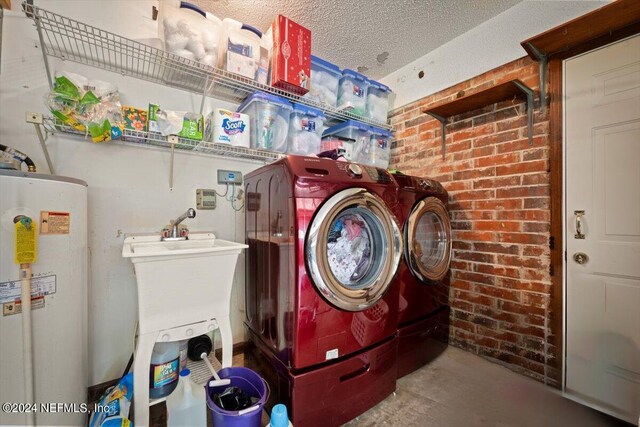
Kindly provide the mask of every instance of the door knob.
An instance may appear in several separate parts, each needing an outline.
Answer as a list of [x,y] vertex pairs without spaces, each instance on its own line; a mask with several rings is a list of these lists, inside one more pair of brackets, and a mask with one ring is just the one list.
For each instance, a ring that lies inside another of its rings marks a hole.
[[585,264],[588,260],[589,259],[586,253],[578,252],[573,255],[573,257],[574,261],[579,264]]

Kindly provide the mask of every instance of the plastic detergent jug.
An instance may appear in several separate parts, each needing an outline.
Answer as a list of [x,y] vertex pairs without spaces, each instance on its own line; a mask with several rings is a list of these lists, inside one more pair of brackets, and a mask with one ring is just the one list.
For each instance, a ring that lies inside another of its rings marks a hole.
[[151,359],[150,372],[150,386],[149,397],[152,399],[162,398],[170,394],[176,387],[178,383],[178,379],[180,356],[180,342],[157,342],[154,347]]
[[180,376],[178,384],[174,392],[169,395],[167,399],[167,408],[168,418],[167,423],[168,427],[189,426],[207,426],[206,406],[205,387],[197,384],[192,381],[189,369],[185,369],[180,372]]

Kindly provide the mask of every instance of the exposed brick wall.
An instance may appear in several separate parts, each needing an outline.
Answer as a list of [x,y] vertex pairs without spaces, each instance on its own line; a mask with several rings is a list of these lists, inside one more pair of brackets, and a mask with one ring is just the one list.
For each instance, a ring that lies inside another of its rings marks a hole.
[[[557,384],[559,373],[555,361],[554,338],[549,327],[550,278],[549,273],[549,231],[550,225],[548,116],[541,115],[536,98],[534,141],[530,147],[527,137],[526,104],[521,100],[509,100],[451,118],[447,127],[446,158],[442,160],[440,123],[422,112],[429,106],[434,106],[456,98],[461,91],[469,94],[483,88],[517,78],[536,91],[539,87],[538,64],[523,58],[393,111],[390,118],[398,139],[392,146],[391,167],[409,174],[433,178],[440,181],[450,194],[450,212],[454,237],[449,296],[451,307],[450,343],[479,355],[499,361],[527,375],[543,380],[546,372],[550,384]],[[545,338],[548,342],[545,358]]]

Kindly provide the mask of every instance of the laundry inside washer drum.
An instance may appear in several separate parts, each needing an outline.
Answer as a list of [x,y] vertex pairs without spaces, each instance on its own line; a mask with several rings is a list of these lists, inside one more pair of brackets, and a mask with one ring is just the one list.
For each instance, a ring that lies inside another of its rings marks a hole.
[[369,281],[370,274],[377,264],[373,256],[376,245],[380,240],[380,225],[364,211],[359,208],[349,208],[340,213],[332,222],[327,242],[327,258],[331,271],[335,277],[343,286],[353,289],[365,288]]

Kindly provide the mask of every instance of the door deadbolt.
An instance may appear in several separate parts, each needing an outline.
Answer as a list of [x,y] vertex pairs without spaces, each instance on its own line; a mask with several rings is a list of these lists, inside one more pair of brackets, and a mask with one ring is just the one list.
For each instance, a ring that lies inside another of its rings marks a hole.
[[587,254],[580,252],[578,252],[573,255],[573,257],[574,261],[579,264],[585,264],[588,260],[589,259]]
[[585,214],[585,210],[576,210],[574,211],[575,223],[575,228],[576,232],[574,236],[575,238],[576,239],[585,239],[585,235],[582,231],[582,218]]

